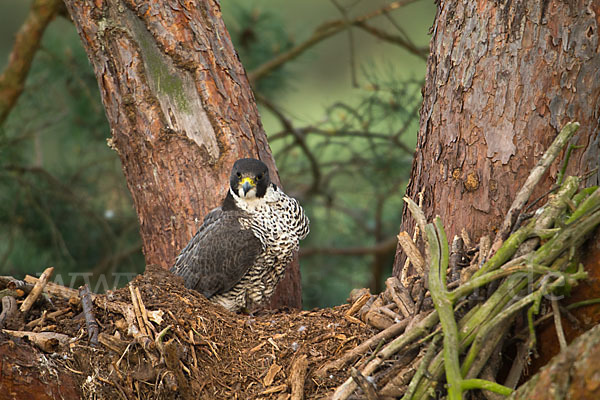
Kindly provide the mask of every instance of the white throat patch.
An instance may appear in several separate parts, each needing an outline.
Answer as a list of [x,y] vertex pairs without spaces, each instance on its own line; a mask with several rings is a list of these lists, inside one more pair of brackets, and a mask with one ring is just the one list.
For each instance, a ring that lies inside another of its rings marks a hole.
[[[253,213],[261,209],[262,209],[270,203],[277,202],[281,198],[281,193],[278,188],[274,190],[273,185],[269,185],[265,194],[266,195],[261,198],[256,197],[256,191],[257,190],[253,189],[246,194],[246,198],[237,194],[230,188],[231,193],[237,206],[241,209],[245,211]],[[240,188],[240,192],[244,192]]]

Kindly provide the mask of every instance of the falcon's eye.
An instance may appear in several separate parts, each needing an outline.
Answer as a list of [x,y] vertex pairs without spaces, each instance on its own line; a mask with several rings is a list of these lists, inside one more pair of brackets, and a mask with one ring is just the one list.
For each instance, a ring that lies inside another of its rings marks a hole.
[[261,173],[256,176],[257,180],[262,180],[263,176],[263,174]]
[[239,172],[237,172],[236,175],[238,178],[241,178],[242,174]]

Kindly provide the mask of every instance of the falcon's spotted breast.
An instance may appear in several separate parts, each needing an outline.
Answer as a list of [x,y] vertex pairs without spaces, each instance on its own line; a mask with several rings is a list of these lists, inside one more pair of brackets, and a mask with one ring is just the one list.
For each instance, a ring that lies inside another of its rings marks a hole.
[[304,239],[309,232],[309,221],[297,200],[288,196],[270,181],[268,167],[257,159],[239,159],[233,166],[230,178],[230,188],[221,206],[211,211],[205,218],[202,226],[178,256],[171,272],[183,277],[186,287],[198,291],[214,302],[232,311],[263,303],[269,299],[299,245],[299,240]]

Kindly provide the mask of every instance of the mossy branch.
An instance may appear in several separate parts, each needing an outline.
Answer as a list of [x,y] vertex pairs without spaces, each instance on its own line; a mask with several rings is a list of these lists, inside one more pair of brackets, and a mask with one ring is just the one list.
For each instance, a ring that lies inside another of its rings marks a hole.
[[448,243],[440,218],[436,217],[435,224],[428,224],[425,228],[429,257],[429,288],[435,308],[438,313],[443,333],[443,344],[444,362],[448,387],[448,399],[453,400],[462,400],[462,378],[460,370],[459,353],[459,342],[457,324],[455,319],[451,296],[446,287],[446,271],[448,267]]
[[[412,398],[427,398],[444,372],[448,383],[448,398],[459,398],[464,390],[485,386],[498,393],[507,394],[511,390],[495,383],[479,380],[463,379],[463,376],[476,377],[484,363],[481,359],[474,365],[475,360],[482,357],[482,349],[489,339],[491,332],[512,319],[517,312],[529,306],[531,316],[536,311],[543,297],[552,293],[564,285],[572,285],[588,275],[581,269],[574,273],[563,272],[565,266],[570,262],[569,251],[581,244],[586,237],[600,222],[600,190],[585,190],[585,195],[575,194],[580,181],[577,177],[567,177],[559,189],[529,223],[510,236],[501,248],[472,279],[451,292],[447,291],[445,284],[444,249],[448,247],[439,219],[425,227],[426,248],[429,259],[429,287],[444,334],[444,349],[427,364],[426,373],[415,376],[409,385]],[[499,287],[486,301],[470,311],[457,324],[454,315],[453,304],[479,287],[501,278],[506,278]],[[462,352],[467,352],[458,375],[456,371],[456,361]],[[541,237],[550,238],[546,244],[535,249]],[[532,294],[520,294],[528,285],[535,289]],[[576,218],[564,216],[576,204],[577,208],[573,212]],[[415,204],[408,201],[409,208],[419,211]],[[518,251],[526,253],[509,261]],[[572,200],[573,196],[578,196],[577,203]],[[461,385],[460,389],[455,386],[458,381]],[[445,243],[440,243],[443,235]]]

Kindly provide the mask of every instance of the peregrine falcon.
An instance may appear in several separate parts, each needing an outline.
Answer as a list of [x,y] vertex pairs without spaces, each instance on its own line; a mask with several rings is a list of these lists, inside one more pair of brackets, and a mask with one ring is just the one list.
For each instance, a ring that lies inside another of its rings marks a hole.
[[299,240],[304,239],[309,232],[309,220],[297,200],[286,195],[283,191],[270,181],[268,168],[262,161],[245,157],[234,163],[230,177],[230,188],[221,206],[212,210],[205,218],[199,230],[177,257],[171,272],[184,278],[185,287],[198,291],[212,301],[234,312],[263,303],[270,298],[299,245]]

